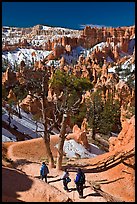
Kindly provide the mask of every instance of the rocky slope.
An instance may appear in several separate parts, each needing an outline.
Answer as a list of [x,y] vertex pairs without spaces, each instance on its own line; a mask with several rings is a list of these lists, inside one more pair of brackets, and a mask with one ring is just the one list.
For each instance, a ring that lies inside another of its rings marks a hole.
[[[39,138],[27,141],[17,142],[8,144],[3,144],[3,147],[8,148],[7,156],[14,161],[11,166],[15,168],[7,167],[7,165],[3,163],[3,183],[2,181],[3,189],[3,194],[2,196],[3,202],[8,202],[12,201],[17,202],[37,201],[41,202],[45,201],[52,202],[52,201],[59,202],[66,202],[70,201],[77,202],[112,202],[112,200],[115,202],[134,202],[135,200],[135,134],[135,130],[134,126],[135,122],[135,117],[123,124],[123,128],[115,142],[115,146],[110,140],[110,152],[98,156],[94,158],[88,159],[77,159],[64,164],[64,167],[68,167],[72,181],[69,185],[70,192],[66,192],[63,190],[62,183],[60,179],[63,172],[61,171],[56,172],[56,169],[50,169],[50,173],[48,177],[48,185],[39,180],[39,169],[41,164],[38,155],[45,156],[43,140]],[[75,179],[76,170],[79,166],[82,167],[86,175],[86,182],[84,190],[84,199],[79,200],[73,181],[74,177]],[[53,137],[52,144],[51,142],[53,148],[57,141],[59,137]],[[95,188],[99,185],[101,190],[99,191]],[[97,197],[97,192],[101,193]],[[53,151],[55,156],[55,148]],[[17,181],[15,184],[15,180]]]
[[134,202],[135,198],[135,117],[132,117],[131,119],[124,122],[122,131],[120,133],[117,138],[110,138],[110,150],[109,152],[91,159],[83,160],[71,163],[71,165],[76,164],[74,165],[80,166],[82,165],[86,170],[88,169],[89,174],[86,176],[88,176],[88,180],[91,184],[95,183],[101,185],[101,189],[122,200],[129,202],[129,201]]
[[[134,90],[126,84],[130,81],[135,87],[135,26],[112,28],[92,28],[88,26],[81,30],[82,31],[63,28],[51,27],[40,25],[38,25],[31,28],[23,28],[3,27],[3,45],[2,47],[3,53],[2,57],[3,61],[3,66],[6,71],[2,76],[2,84],[9,87],[18,83],[25,83],[21,78],[28,72],[27,68],[28,64],[34,67],[35,70],[39,69],[43,69],[46,65],[50,71],[51,77],[55,69],[60,69],[73,74],[79,77],[85,77],[93,81],[94,87],[94,91],[101,89],[104,100],[108,97],[109,93],[113,94],[115,98],[119,100],[121,104],[121,109],[123,112],[121,115],[121,121],[126,113],[125,106],[134,106]],[[32,46],[34,38],[38,38],[38,46]],[[12,69],[19,71],[15,73],[8,66],[8,62],[12,65]],[[17,37],[18,34],[19,42],[15,43],[13,39]],[[27,99],[31,101],[35,100],[29,97],[23,102],[27,104]],[[50,97],[52,98],[51,90],[49,90]],[[25,36],[26,36],[26,40],[21,44]],[[48,36],[51,36],[47,43]],[[36,101],[31,104],[35,104]],[[37,105],[35,105],[35,109]]]
[[[59,58],[61,54],[69,53],[72,55],[71,51],[76,47],[81,46],[87,49],[91,49],[90,52],[92,52],[92,57],[97,58],[97,61],[104,57],[108,61],[116,61],[120,59],[120,58],[129,54],[133,54],[135,43],[135,26],[125,27],[111,28],[113,27],[107,28],[92,28],[88,26],[83,30],[75,30],[63,28],[55,27],[51,27],[40,25],[38,25],[31,28],[25,28],[7,27],[3,26],[2,31],[2,39],[3,45],[2,47],[3,51],[13,51],[15,52],[16,48],[22,48],[35,49],[31,53],[35,61],[38,54],[35,50],[41,50],[52,51],[52,54],[49,55],[48,59],[55,59]],[[102,43],[102,46],[96,46],[96,48],[92,49],[95,45],[100,44],[98,43]],[[41,57],[45,57],[44,55]]]
[[[134,117],[128,122],[126,118],[130,118],[134,114],[128,110],[135,107],[135,26],[115,28],[93,28],[87,27],[81,31],[62,28],[56,28],[42,25],[38,25],[32,28],[16,28],[2,27],[3,51],[2,56],[3,64],[2,85],[5,95],[8,91],[7,100],[12,101],[17,104],[17,100],[21,108],[28,114],[41,114],[41,102],[35,98],[39,95],[37,92],[35,96],[30,93],[19,102],[13,90],[15,86],[21,85],[21,87],[25,87],[26,81],[26,77],[30,77],[33,75],[37,78],[37,70],[47,70],[51,79],[56,68],[81,78],[89,78],[93,85],[93,89],[83,94],[81,104],[91,97],[92,93],[100,90],[104,105],[107,100],[110,92],[114,99],[118,99],[120,106],[120,121],[122,130],[117,138],[110,138],[109,152],[90,159],[81,159],[79,152],[75,153],[76,158],[73,163],[71,159],[66,159],[64,161],[71,173],[73,179],[77,167],[83,167],[86,174],[85,201],[90,202],[94,201],[103,202],[117,199],[121,201],[134,201],[135,197],[134,186],[134,156],[135,152],[134,143],[135,136],[134,127]],[[63,202],[71,200],[76,201],[80,201],[75,193],[73,183],[71,187],[73,191],[63,197],[62,192],[52,191],[59,196],[55,198],[48,193],[49,197],[46,197],[44,190],[41,196],[38,189],[36,198],[34,194],[37,184],[41,189],[43,184],[38,179],[37,183],[35,176],[38,176],[40,164],[42,158],[47,159],[42,138],[32,139],[37,136],[34,127],[34,121],[29,123],[33,129],[27,135],[24,131],[28,131],[28,123],[24,120],[13,114],[11,121],[11,127],[8,129],[8,115],[9,107],[3,95],[2,106],[6,109],[3,115],[3,134],[10,135],[14,142],[17,135],[31,140],[13,143],[6,147],[7,143],[2,146],[8,148],[8,155],[3,147],[4,154],[14,161],[14,170],[3,167],[4,182],[3,195],[3,201],[18,201],[27,201],[31,198],[34,201],[63,201]],[[83,148],[90,149],[87,137],[87,130],[86,123],[83,122],[80,129],[77,125],[72,128],[68,120],[68,134],[66,139],[65,148],[69,149],[75,146],[75,151],[78,144]],[[23,180],[27,177],[28,185],[24,190],[17,184],[13,190],[14,192],[7,194],[6,188],[10,171],[12,176],[9,179],[12,185],[14,174],[16,179],[16,175]],[[56,96],[48,85],[48,105],[54,109],[54,103]],[[57,173],[53,170],[48,180],[60,190],[61,181],[54,182],[54,173],[59,178],[62,172]],[[57,149],[58,134],[52,137],[52,149],[56,158]],[[93,195],[98,190],[104,197],[98,197]],[[53,116],[51,110],[46,112],[50,119]],[[20,175],[16,169],[24,171],[26,175]],[[65,159],[67,157],[68,152],[63,154]],[[101,185],[99,189],[95,189],[97,185]],[[27,69],[30,64],[33,69]],[[21,129],[24,124],[23,133]],[[72,143],[73,138],[76,143]],[[3,165],[7,165],[4,161]],[[22,192],[18,194],[18,190]],[[68,141],[71,141],[68,146]]]

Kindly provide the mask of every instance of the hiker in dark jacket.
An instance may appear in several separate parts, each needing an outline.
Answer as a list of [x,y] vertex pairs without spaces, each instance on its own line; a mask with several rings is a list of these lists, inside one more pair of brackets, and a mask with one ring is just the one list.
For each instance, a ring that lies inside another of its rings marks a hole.
[[46,183],[47,181],[47,175],[49,172],[49,170],[46,164],[44,163],[46,162],[43,162],[40,170],[40,174],[42,181],[44,178]]
[[79,167],[76,175],[76,179],[74,181],[76,185],[76,188],[79,194],[79,198],[83,198],[83,187],[84,189],[83,184],[85,184],[85,176],[81,169]]

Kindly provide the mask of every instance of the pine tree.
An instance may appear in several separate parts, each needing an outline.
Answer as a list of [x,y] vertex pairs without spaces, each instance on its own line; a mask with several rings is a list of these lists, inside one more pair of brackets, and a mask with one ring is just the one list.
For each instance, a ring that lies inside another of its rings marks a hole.
[[111,93],[109,96],[106,100],[106,102],[103,101],[101,94],[101,93],[98,89],[98,91],[92,93],[91,99],[88,103],[87,105],[89,108],[88,107],[89,112],[88,116],[89,116],[88,120],[93,133],[92,134],[92,138],[95,139],[95,134],[97,133],[101,133],[106,135],[110,133],[112,130],[117,131],[115,130],[120,131],[121,124],[120,121],[120,105],[118,100],[115,100],[113,99]]
[[68,119],[70,118],[79,110],[81,101],[82,99],[82,95],[86,92],[84,91],[89,90],[92,88],[92,84],[91,83],[88,79],[84,78],[78,78],[75,76],[64,72],[59,70],[58,70],[54,73],[53,77],[50,82],[50,86],[54,91],[56,95],[56,102],[55,100],[56,109],[61,117],[61,125],[59,137],[58,149],[58,153],[56,167],[57,169],[61,169],[62,165],[63,153],[63,149],[64,143],[66,136],[66,128]]
[[15,93],[17,101],[16,103],[18,108],[18,114],[19,118],[23,118],[21,116],[20,106],[19,103],[27,96],[27,92],[24,88],[24,86],[18,83],[18,84],[15,85],[13,89],[14,94]]

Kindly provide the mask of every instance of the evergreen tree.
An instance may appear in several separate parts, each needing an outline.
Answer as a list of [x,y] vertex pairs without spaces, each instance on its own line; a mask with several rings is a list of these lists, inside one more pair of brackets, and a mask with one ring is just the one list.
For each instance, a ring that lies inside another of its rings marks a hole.
[[24,86],[18,83],[18,84],[15,85],[13,89],[14,94],[15,93],[17,101],[18,112],[19,118],[23,118],[21,116],[21,113],[19,103],[26,97],[28,92],[26,92],[26,89],[25,91]]
[[89,109],[89,118],[88,118],[90,126],[91,127],[93,131],[93,135],[92,136],[94,140],[95,138],[95,134],[97,133],[101,133],[106,135],[110,133],[112,131],[120,131],[121,124],[120,121],[120,105],[118,100],[116,100],[112,99],[112,95],[110,94],[105,103],[102,99],[101,92],[99,91],[95,91],[97,92],[93,92],[91,99],[92,100],[88,103]]
[[99,132],[103,134],[107,134],[106,135],[112,131],[116,131],[117,129],[118,133],[121,129],[118,127],[122,126],[120,124],[120,105],[118,100],[112,100],[111,95],[110,95],[107,100],[100,115],[100,119],[101,119],[100,123],[98,124]]
[[75,76],[64,72],[59,70],[58,70],[54,73],[53,77],[50,82],[50,86],[54,91],[56,95],[56,102],[55,100],[56,109],[61,117],[61,127],[59,137],[58,149],[58,153],[56,167],[57,169],[61,169],[63,156],[63,148],[66,135],[66,128],[68,119],[70,118],[79,110],[81,101],[82,99],[82,95],[86,92],[84,91],[89,90],[92,88],[92,84],[91,83],[88,79],[84,78],[78,78]]
[[2,83],[2,99],[3,101],[7,100],[8,92],[8,91],[4,85]]

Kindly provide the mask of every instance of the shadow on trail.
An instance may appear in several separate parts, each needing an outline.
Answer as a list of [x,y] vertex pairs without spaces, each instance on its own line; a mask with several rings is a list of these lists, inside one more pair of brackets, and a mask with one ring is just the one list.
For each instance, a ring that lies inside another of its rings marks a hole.
[[[34,178],[42,179],[41,178],[41,176],[39,174],[38,176],[34,176]],[[47,178],[55,178],[59,176],[57,176],[47,176]],[[50,181],[47,183],[51,182],[55,182],[59,180],[58,178],[57,180],[51,181]],[[60,179],[60,180],[61,180],[62,179]]]
[[[76,191],[77,190],[75,186],[74,188],[69,188],[70,191]],[[84,188],[83,189],[91,187],[88,185],[88,186],[84,186]]]
[[25,174],[17,170],[10,168],[6,167],[2,167],[2,198],[3,202],[24,202],[18,199],[20,199],[20,194],[21,192],[25,192],[32,188],[33,180],[32,180]]
[[84,196],[82,197],[85,198],[89,196],[101,196],[101,194],[97,192],[95,192],[93,193],[88,194]]
[[55,176],[47,176],[47,178],[55,178],[59,176],[57,175]]
[[38,164],[40,163],[36,162],[32,161],[34,162],[30,161],[29,161],[25,159],[18,159],[15,161],[13,161],[13,165],[15,169],[16,168],[20,165],[21,166],[31,164],[35,164],[33,163]]
[[55,180],[49,181],[48,182],[48,183],[57,182],[57,181],[61,181],[62,179],[61,180],[60,178]]
[[76,188],[69,188],[70,191],[76,191]]

